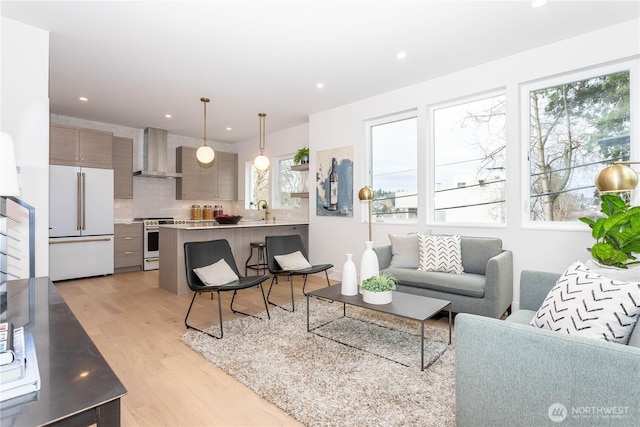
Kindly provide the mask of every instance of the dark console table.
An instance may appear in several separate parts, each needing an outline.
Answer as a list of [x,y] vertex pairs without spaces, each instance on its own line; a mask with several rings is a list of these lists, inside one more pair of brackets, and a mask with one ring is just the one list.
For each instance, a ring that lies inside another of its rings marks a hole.
[[96,424],[100,426],[120,426],[120,399],[126,394],[126,390],[62,298],[48,277],[35,278],[9,281],[7,285],[7,303],[6,312],[2,313],[2,319],[12,321],[16,327],[25,326],[25,333],[33,334],[41,380],[41,390],[0,403],[0,425],[42,425],[79,426]]

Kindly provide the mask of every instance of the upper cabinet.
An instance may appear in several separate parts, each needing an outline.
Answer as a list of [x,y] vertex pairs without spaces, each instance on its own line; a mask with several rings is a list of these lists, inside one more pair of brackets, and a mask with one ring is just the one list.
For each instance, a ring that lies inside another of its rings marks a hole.
[[52,124],[50,127],[50,164],[58,165],[79,166],[112,169],[112,133],[108,132],[77,128],[63,125]]
[[214,162],[210,165],[201,165],[196,158],[196,148],[192,147],[182,146],[176,148],[176,172],[181,173],[183,177],[176,180],[176,199],[181,200],[235,200],[237,196],[237,172],[238,155],[234,153],[229,153],[216,151]]
[[133,199],[133,139],[113,136],[113,151],[112,155],[114,175],[114,199]]

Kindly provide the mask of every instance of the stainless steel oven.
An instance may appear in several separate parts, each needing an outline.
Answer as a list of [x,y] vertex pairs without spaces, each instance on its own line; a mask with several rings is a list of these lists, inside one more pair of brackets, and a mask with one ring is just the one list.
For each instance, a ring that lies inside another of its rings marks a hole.
[[143,221],[144,230],[143,239],[143,270],[154,270],[159,268],[159,226],[163,224],[173,224],[174,222],[173,218],[137,218],[135,219]]

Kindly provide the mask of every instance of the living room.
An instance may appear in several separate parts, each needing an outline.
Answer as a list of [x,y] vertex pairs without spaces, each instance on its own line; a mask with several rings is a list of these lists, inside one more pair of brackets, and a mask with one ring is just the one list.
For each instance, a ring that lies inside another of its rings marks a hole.
[[[522,51],[478,65],[443,75],[310,115],[306,124],[267,134],[267,147],[273,157],[291,154],[297,146],[310,146],[312,168],[318,153],[346,146],[353,146],[354,169],[353,173],[354,193],[367,182],[367,150],[364,126],[370,121],[414,110],[420,129],[417,146],[418,170],[418,212],[414,222],[408,224],[377,222],[372,226],[372,240],[378,245],[388,244],[388,234],[405,234],[416,231],[446,234],[499,237],[514,256],[514,296],[519,294],[519,277],[522,270],[563,271],[576,259],[586,260],[593,239],[587,225],[578,222],[566,223],[537,222],[529,220],[530,212],[524,208],[529,195],[528,178],[525,161],[528,152],[527,123],[522,117],[527,105],[527,88],[533,83],[565,77],[571,80],[578,76],[624,67],[631,70],[632,87],[637,84],[640,49],[639,30],[638,14],[625,21],[529,50]],[[430,107],[497,91],[504,93],[506,98],[506,127],[508,146],[506,161],[506,221],[496,225],[465,223],[450,224],[432,221],[431,188],[427,178],[431,173],[429,135],[427,131]],[[49,35],[46,31],[2,17],[2,131],[12,134],[16,143],[16,157],[21,169],[21,197],[36,207],[39,217],[47,218],[49,206],[48,183],[48,140],[50,117],[48,93],[49,51]],[[362,254],[367,236],[367,204],[353,203],[353,216],[344,218],[316,215],[317,201],[310,197],[308,208],[310,259],[335,264],[330,278],[339,280],[346,253],[353,253],[356,260]],[[46,276],[48,271],[48,225],[46,221],[36,221],[36,270],[38,276]],[[258,142],[258,135],[237,143],[239,165],[252,161]],[[631,137],[631,153],[638,151],[638,138]],[[239,188],[245,188],[245,175],[239,172]],[[632,135],[638,132],[638,123],[632,123]],[[637,99],[632,98],[631,111],[637,108]],[[517,299],[512,308],[519,308]]]

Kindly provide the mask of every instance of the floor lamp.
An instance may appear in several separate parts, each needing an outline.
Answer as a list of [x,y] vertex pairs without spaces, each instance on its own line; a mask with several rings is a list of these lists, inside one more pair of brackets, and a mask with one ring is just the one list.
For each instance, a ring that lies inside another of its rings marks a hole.
[[368,204],[368,219],[369,241],[372,241],[372,202],[374,198],[374,194],[371,188],[366,186],[359,190],[358,196],[360,201],[366,201]]
[[616,162],[612,165],[607,167],[600,172],[596,178],[595,184],[600,193],[613,193],[631,191],[638,185],[638,176],[636,172],[626,164],[640,164],[640,162],[635,162],[627,161],[625,162]]

